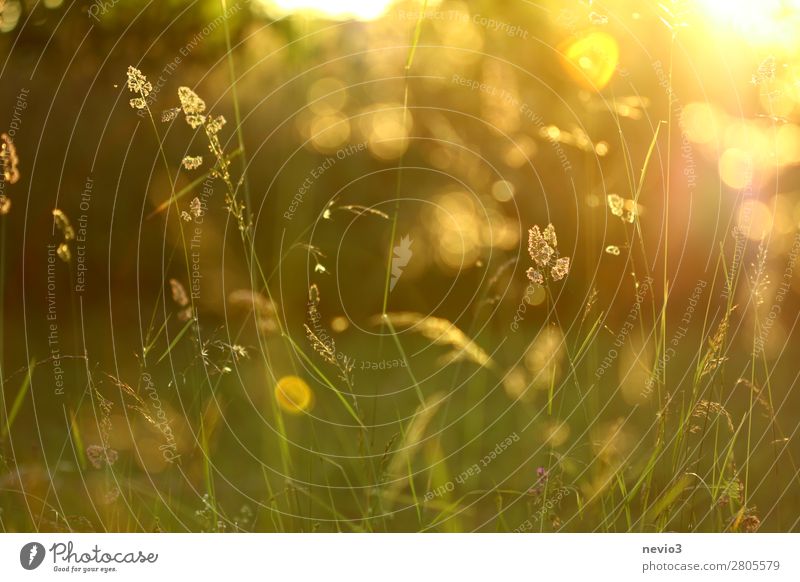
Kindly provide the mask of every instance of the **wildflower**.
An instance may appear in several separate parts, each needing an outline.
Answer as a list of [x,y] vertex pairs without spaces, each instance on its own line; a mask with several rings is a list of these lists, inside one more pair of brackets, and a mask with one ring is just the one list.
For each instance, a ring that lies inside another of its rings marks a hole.
[[612,255],[616,255],[616,256],[620,255],[620,251],[619,247],[614,245],[610,245],[605,248],[605,252]]
[[152,90],[152,86],[140,70],[129,65],[127,72],[127,86],[129,90],[134,93],[138,93],[141,97],[145,98],[149,96]]
[[147,106],[147,102],[142,98],[138,97],[132,99],[129,101],[130,105],[133,109],[144,110]]
[[540,466],[536,470],[537,479],[534,485],[530,489],[529,487],[528,493],[534,495],[540,495],[542,492],[549,478],[549,472],[545,468]]
[[202,165],[203,161],[202,156],[187,156],[183,158],[182,163],[183,167],[188,170],[193,170],[198,168]]
[[737,525],[741,526],[740,527],[740,531],[747,533],[754,533],[758,531],[761,525],[761,521],[759,517],[754,514],[748,513],[738,521]]
[[181,216],[180,214],[181,219],[185,221],[186,222],[190,222],[192,221],[192,217],[188,212],[184,210],[185,211],[181,211]]
[[274,396],[279,407],[286,412],[292,414],[299,414],[309,409],[313,404],[313,392],[307,383],[301,378],[292,375],[280,378],[274,388]]
[[0,215],[5,215],[9,213],[11,205],[11,201],[8,197],[4,195],[0,195]]

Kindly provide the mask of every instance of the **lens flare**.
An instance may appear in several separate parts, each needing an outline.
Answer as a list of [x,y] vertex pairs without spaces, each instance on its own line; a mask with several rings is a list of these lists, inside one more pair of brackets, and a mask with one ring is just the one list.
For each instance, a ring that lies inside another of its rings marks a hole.
[[605,32],[593,31],[582,35],[570,42],[563,51],[564,64],[567,71],[577,82],[590,89],[599,90],[605,87],[611,79],[619,61],[619,48],[615,38]]

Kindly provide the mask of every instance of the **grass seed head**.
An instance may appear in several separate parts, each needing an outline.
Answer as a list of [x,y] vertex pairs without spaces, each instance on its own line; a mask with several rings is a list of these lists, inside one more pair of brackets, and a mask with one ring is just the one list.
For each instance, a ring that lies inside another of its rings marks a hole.
[[127,72],[127,86],[130,91],[139,95],[144,98],[148,97],[152,91],[153,88],[151,84],[140,70],[132,66],[129,66]]
[[3,178],[7,184],[14,184],[19,181],[20,175],[18,168],[19,159],[17,153],[16,147],[8,134],[2,133],[0,136],[0,165],[2,166]]
[[178,90],[178,96],[184,113],[187,117],[187,121],[189,116],[201,116],[206,110],[206,103],[191,89],[182,85]]
[[182,163],[183,167],[188,170],[193,170],[198,168],[202,165],[203,161],[203,156],[187,156],[183,158]]

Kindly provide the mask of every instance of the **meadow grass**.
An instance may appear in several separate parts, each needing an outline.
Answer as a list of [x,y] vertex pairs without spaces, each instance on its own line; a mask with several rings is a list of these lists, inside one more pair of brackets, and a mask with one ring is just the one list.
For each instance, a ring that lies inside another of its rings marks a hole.
[[[656,116],[646,148],[620,147],[627,196],[603,200],[602,216],[622,225],[625,265],[620,297],[633,299],[631,331],[625,342],[652,391],[615,410],[611,403],[627,376],[604,386],[596,373],[620,326],[610,317],[617,306],[597,303],[597,289],[581,308],[576,326],[560,311],[561,290],[571,283],[576,256],[560,255],[554,226],[538,216],[520,229],[531,237],[524,267],[505,255],[487,265],[494,277],[479,282],[472,311],[458,319],[393,307],[391,281],[403,199],[409,186],[406,149],[396,159],[392,213],[356,204],[338,206],[356,216],[388,221],[380,240],[369,243],[382,249],[374,267],[381,271],[380,309],[367,320],[380,338],[351,344],[316,327],[335,300],[310,282],[297,299],[283,295],[282,267],[298,249],[305,250],[324,274],[323,256],[304,226],[279,253],[268,253],[255,231],[256,188],[248,176],[254,163],[247,145],[235,48],[228,18],[222,18],[225,58],[235,127],[229,140],[221,138],[224,121],[210,112],[194,88],[179,88],[180,116],[212,152],[199,178],[184,178],[167,139],[174,120],[160,126],[150,105],[147,75],[134,67],[127,71],[133,109],[144,109],[169,190],[147,215],[177,232],[175,247],[165,250],[159,291],[141,325],[135,382],[129,369],[102,377],[84,352],[86,390],[93,422],[84,422],[83,398],[67,412],[68,442],[90,510],[68,497],[83,513],[67,513],[48,485],[44,498],[30,501],[39,509],[0,518],[6,530],[80,529],[86,527],[111,531],[521,531],[757,531],[768,510],[772,527],[797,529],[797,520],[779,508],[759,508],[755,499],[764,499],[765,464],[778,487],[800,486],[789,433],[781,429],[771,364],[756,342],[762,334],[760,305],[766,292],[768,253],[763,242],[751,267],[732,264],[729,240],[722,240],[708,286],[708,297],[727,290],[723,304],[705,301],[702,322],[684,342],[695,344],[674,362],[668,349],[682,308],[669,255],[673,148],[677,133],[672,102]],[[195,210],[185,202],[210,178],[223,189],[225,232],[239,233],[225,242],[244,267],[252,304],[243,322],[226,316],[222,327],[204,323],[201,304],[182,285],[192,279],[192,248],[186,226]],[[149,475],[141,450],[118,456],[112,440],[141,422],[146,427],[168,426],[180,416],[188,426],[182,461]],[[520,299],[499,296],[495,286],[530,267],[526,284],[543,292],[542,303],[515,335],[495,327],[496,304]],[[10,443],[21,411],[33,396],[32,381],[44,362],[33,357],[22,375],[7,374],[0,360],[3,406],[0,443]],[[410,32],[402,73],[402,126],[406,128],[413,110],[412,71],[424,47],[426,0]],[[353,350],[402,363],[381,377],[356,375]],[[752,315],[751,343],[745,367],[734,361],[733,325],[742,326],[746,312]],[[171,407],[162,422],[143,375],[157,376],[161,399]],[[677,25],[673,22],[666,92],[671,99]],[[10,460],[3,458],[2,489],[15,490]],[[295,395],[272,392],[287,377],[298,378]],[[664,208],[660,223],[643,219],[639,207]],[[300,323],[281,311],[291,302],[305,305]],[[266,398],[253,398],[247,385],[267,386]],[[3,229],[0,274],[5,288],[5,233]],[[646,227],[662,229],[655,249]],[[613,127],[623,135],[621,118],[612,108]],[[113,500],[99,502],[100,483]],[[520,369],[522,387],[508,388]],[[388,399],[382,391],[408,385]],[[73,312],[84,306],[71,291]],[[594,172],[587,163],[585,179],[591,184]],[[219,0],[221,14],[229,12],[227,0]],[[111,425],[120,419],[120,410],[129,426]]]

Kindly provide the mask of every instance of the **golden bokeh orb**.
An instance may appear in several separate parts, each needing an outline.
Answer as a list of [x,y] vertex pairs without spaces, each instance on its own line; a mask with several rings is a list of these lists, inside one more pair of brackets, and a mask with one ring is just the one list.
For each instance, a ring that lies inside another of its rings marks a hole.
[[309,386],[302,378],[290,375],[291,376],[285,376],[278,380],[274,390],[275,399],[279,407],[285,412],[292,414],[300,414],[308,410],[312,407],[314,399],[313,392]]

